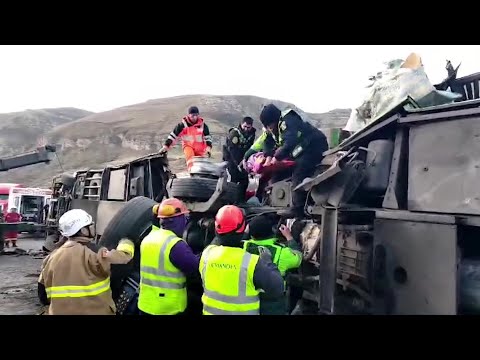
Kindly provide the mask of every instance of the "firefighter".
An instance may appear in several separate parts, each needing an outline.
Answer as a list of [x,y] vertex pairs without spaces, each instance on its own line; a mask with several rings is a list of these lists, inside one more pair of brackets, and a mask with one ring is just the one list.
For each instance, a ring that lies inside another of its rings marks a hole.
[[253,126],[253,119],[250,117],[244,117],[239,126],[230,129],[226,141],[226,143],[223,147],[223,160],[228,162],[228,171],[231,177],[231,181],[240,185],[240,201],[244,201],[249,182],[248,173],[238,166],[242,164],[243,158],[248,149],[252,146],[255,140],[256,129]]
[[69,238],[62,246],[56,249],[44,260],[38,283],[38,292],[40,300],[43,305],[49,305],[48,315],[115,315],[116,309],[112,296],[110,285],[111,264],[126,264],[134,257],[134,243],[127,239],[122,239],[115,250],[108,251],[104,246],[96,253],[86,246],[95,238],[94,226],[91,215],[80,209],[73,209],[62,215],[59,220],[59,230],[62,236]]
[[175,198],[170,198],[163,201],[156,211],[160,220],[160,228],[153,228],[149,235],[143,239],[140,249],[140,285],[138,303],[138,307],[142,315],[182,315],[187,307],[187,299],[186,276],[198,272],[199,256],[195,255],[190,247],[181,237],[187,226],[189,212],[184,203]]
[[199,116],[199,109],[195,106],[191,106],[188,111],[188,115],[183,118],[181,122],[177,124],[166,140],[160,153],[166,153],[174,144],[180,138],[182,142],[182,146],[187,165],[189,172],[193,162],[193,156],[211,156],[212,140],[207,124],[205,124],[204,119]]
[[[261,215],[254,218],[249,224],[249,233],[251,239],[244,242],[243,247],[246,251],[252,254],[259,254],[259,247],[264,246],[271,252],[274,264],[276,264],[284,280],[288,271],[296,269],[301,265],[302,259],[301,247],[299,243],[295,241],[289,229],[284,225],[280,225],[280,231],[287,241],[287,247],[279,242],[273,231],[272,224],[266,216]],[[275,299],[271,299],[264,294],[260,294],[260,315],[287,315],[287,300],[286,296]]]
[[[323,132],[301,118],[299,114],[292,109],[288,109],[281,111],[273,104],[269,104],[263,108],[260,116],[260,120],[267,131],[259,139],[253,146],[262,149],[268,157],[266,163],[272,164],[285,159],[290,159],[295,161],[295,165],[292,176],[292,189],[298,185],[307,177],[312,175],[317,165],[320,164],[323,158],[323,154],[328,148],[328,144],[327,139]],[[292,193],[293,210],[287,211],[283,216],[292,217],[299,217],[303,215],[303,210],[307,196],[305,191],[299,190]]]
[[271,255],[268,249],[261,248],[260,255],[251,254],[242,249],[241,241],[246,227],[246,219],[241,209],[232,205],[227,205],[220,208],[215,218],[215,228],[217,236],[210,245],[206,247],[201,256],[199,268],[203,284],[204,292],[202,297],[203,315],[260,315],[259,293],[262,291],[271,298],[283,297],[284,289],[283,279],[276,265],[271,262]]

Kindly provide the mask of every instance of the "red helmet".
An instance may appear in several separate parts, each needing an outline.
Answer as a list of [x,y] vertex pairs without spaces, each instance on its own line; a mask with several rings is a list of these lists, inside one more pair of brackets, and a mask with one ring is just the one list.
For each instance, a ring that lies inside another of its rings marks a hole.
[[216,215],[215,220],[215,229],[217,234],[240,233],[244,233],[246,226],[246,220],[244,214],[242,210],[236,206],[232,205],[226,205],[219,209]]
[[175,198],[168,198],[161,202],[159,206],[155,205],[153,208],[153,212],[157,214],[158,218],[166,218],[178,216],[184,214],[190,213],[185,204],[181,201]]

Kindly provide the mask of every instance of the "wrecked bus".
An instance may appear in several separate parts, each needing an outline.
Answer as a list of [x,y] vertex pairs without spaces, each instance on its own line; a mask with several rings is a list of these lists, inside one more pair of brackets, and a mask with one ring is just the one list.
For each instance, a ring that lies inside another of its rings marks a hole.
[[[167,157],[157,154],[118,166],[78,172],[68,187],[69,208],[82,208],[95,216],[99,244],[113,249],[122,237],[130,237],[138,246],[150,230],[152,218],[151,207],[165,196],[181,198],[191,210],[191,220],[183,237],[198,254],[214,238],[213,218],[219,207],[228,203],[235,203],[244,209],[248,220],[260,214],[268,214],[273,224],[287,221],[291,226],[293,235],[301,242],[304,256],[301,270],[288,275],[289,283],[302,294],[296,314],[452,314],[479,313],[480,301],[480,196],[477,183],[480,172],[480,118],[479,73],[460,79],[451,79],[463,92],[461,101],[446,105],[419,108],[409,99],[325,153],[325,157],[314,175],[298,186],[308,192],[304,218],[284,220],[282,213],[291,206],[292,187],[289,178],[273,184],[269,190],[264,205],[237,204],[235,184],[230,183],[223,167],[204,160],[186,177],[177,177],[169,171]],[[112,288],[120,313],[138,287],[138,252],[131,264],[114,266],[112,276]]]

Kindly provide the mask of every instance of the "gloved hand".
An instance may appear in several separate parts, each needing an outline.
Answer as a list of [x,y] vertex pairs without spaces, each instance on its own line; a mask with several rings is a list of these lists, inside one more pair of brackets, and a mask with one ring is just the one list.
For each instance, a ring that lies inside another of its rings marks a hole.
[[164,145],[160,151],[159,152],[160,154],[164,154],[168,152],[168,147]]
[[258,248],[259,252],[260,259],[261,259],[268,262],[272,262],[272,255],[269,249],[263,246],[259,246]]
[[210,158],[211,156],[211,147],[207,147],[205,152],[208,157]]

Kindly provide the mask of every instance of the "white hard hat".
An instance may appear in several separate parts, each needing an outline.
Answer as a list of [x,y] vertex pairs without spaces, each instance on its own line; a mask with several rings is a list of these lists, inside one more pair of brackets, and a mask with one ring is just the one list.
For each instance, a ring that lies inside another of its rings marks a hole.
[[93,220],[91,216],[85,211],[81,209],[72,209],[61,216],[59,220],[59,231],[63,236],[70,237],[74,235],[84,227],[92,224]]

